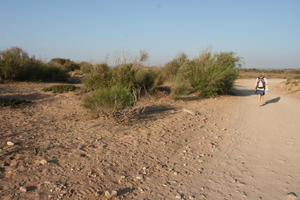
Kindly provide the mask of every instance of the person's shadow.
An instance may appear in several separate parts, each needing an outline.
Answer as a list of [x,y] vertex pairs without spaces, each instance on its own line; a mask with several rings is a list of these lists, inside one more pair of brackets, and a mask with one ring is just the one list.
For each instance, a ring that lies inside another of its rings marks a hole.
[[275,103],[279,102],[281,98],[279,97],[275,97],[277,98],[274,98],[270,100],[268,100],[263,104],[260,106],[264,106],[268,104]]

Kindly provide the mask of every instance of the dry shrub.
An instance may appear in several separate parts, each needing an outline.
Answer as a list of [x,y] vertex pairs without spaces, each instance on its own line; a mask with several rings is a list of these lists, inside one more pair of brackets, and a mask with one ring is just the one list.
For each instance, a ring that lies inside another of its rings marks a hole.
[[84,103],[83,106],[91,111],[95,114],[103,114],[113,113],[113,112],[133,105],[134,104],[134,100],[133,96],[131,92],[128,88],[115,85],[111,87],[98,89],[84,99]]

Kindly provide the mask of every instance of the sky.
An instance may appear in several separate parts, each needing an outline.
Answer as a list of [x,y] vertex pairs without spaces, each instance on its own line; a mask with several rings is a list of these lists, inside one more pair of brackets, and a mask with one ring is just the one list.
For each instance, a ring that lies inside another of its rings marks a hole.
[[142,50],[149,53],[148,65],[162,65],[174,58],[178,54],[184,52],[192,59],[205,50],[210,50],[214,52],[233,51],[238,56],[243,58],[243,68],[300,68],[300,0],[295,0],[0,0],[0,51],[17,45],[31,55],[46,61],[56,57],[67,58],[76,61],[87,61],[95,63],[104,61],[111,62],[122,56],[132,59]]

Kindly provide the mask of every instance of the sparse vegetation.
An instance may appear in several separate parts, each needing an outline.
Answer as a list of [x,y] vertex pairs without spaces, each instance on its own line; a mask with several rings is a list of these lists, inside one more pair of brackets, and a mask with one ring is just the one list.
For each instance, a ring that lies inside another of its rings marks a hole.
[[73,85],[53,85],[55,86],[47,87],[43,88],[42,90],[46,92],[49,92],[50,91],[54,93],[63,93],[76,90],[78,88]]
[[288,79],[292,78],[296,76],[300,76],[300,69],[258,69],[253,68],[249,69],[238,69],[239,73],[239,78],[255,78],[259,76],[260,74],[264,74],[267,78],[279,78]]
[[292,79],[300,80],[298,79],[300,79],[300,75],[296,75],[298,76],[294,76]]

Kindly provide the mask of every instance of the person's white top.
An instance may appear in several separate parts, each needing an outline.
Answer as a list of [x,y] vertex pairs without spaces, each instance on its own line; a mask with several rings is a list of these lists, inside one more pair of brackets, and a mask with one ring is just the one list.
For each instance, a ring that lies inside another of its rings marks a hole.
[[[256,78],[255,86],[256,90],[262,90],[262,91],[266,89],[267,88],[263,89],[265,88],[257,88],[257,83],[258,85],[259,78]],[[263,78],[266,86],[267,86],[267,79],[265,77]]]

